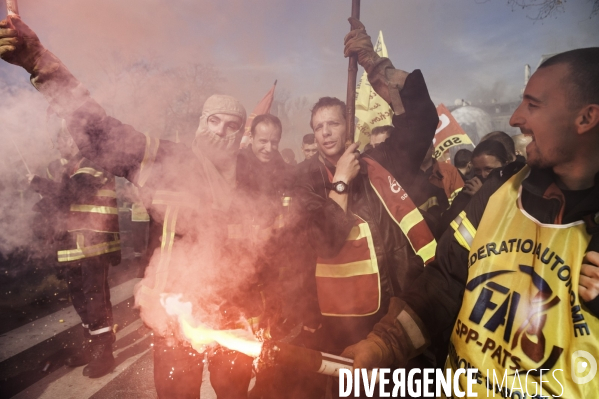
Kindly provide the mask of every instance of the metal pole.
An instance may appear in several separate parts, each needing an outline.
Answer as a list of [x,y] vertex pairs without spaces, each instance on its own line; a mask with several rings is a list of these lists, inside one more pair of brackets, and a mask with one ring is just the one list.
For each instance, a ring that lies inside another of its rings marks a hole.
[[[355,108],[356,88],[358,67],[357,66],[357,56],[354,55],[349,58],[347,91],[346,106],[347,112],[346,116],[347,126],[347,136],[350,141],[354,143],[355,127]],[[360,19],[360,0],[352,0],[352,7],[351,16],[356,19]]]
[[17,16],[19,15],[18,2],[17,0],[6,0],[7,14],[8,15],[12,15]]
[[32,174],[31,171],[28,166],[21,152],[16,144],[12,139],[11,137],[11,141],[16,149],[24,165],[27,170],[28,174]]

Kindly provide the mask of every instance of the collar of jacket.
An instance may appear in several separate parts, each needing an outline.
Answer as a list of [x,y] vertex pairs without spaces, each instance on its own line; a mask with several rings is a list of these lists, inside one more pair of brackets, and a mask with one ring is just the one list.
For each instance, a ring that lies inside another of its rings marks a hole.
[[[542,198],[546,200],[558,200],[560,208],[560,215],[562,215],[565,205],[564,195],[557,185],[555,174],[552,169],[545,169],[531,168],[530,175],[522,182],[522,189],[528,193],[538,198]],[[594,180],[595,184],[592,193],[573,209],[570,215],[563,215],[568,220],[579,220],[590,214],[595,213],[599,211],[599,173],[596,173]]]

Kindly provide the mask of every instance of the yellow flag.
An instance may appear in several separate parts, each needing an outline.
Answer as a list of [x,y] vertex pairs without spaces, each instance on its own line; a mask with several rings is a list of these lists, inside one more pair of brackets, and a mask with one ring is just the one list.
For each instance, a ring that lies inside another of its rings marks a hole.
[[[378,126],[391,125],[393,113],[390,106],[373,90],[368,80],[366,71],[364,72],[357,86],[356,93],[355,114],[357,119],[354,140],[356,142],[360,142],[360,149],[363,149],[365,145],[369,143],[371,130]],[[377,54],[382,57],[388,57],[387,50],[383,38],[382,30],[380,31],[374,48]]]

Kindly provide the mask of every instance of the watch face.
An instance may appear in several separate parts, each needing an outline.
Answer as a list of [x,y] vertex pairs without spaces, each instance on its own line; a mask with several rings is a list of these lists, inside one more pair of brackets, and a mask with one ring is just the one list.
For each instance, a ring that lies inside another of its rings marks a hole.
[[335,191],[339,193],[342,193],[344,191],[345,187],[346,186],[342,183],[338,183],[335,188]]

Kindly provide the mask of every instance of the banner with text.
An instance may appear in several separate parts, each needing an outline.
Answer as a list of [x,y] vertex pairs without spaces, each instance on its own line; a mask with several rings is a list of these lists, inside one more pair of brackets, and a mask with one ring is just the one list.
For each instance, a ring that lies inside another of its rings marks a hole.
[[445,105],[441,104],[437,107],[437,111],[439,118],[439,123],[433,141],[435,148],[433,156],[437,158],[441,157],[448,149],[454,146],[466,144],[474,145],[471,140],[452,115]]
[[[369,143],[371,130],[376,126],[392,125],[392,120],[393,112],[391,108],[373,89],[368,80],[366,71],[364,72],[356,88],[355,116],[357,117],[354,139],[355,142],[360,142],[360,149],[363,149],[365,145]],[[381,30],[374,48],[378,55],[382,57],[388,57],[387,50],[383,38]]]

